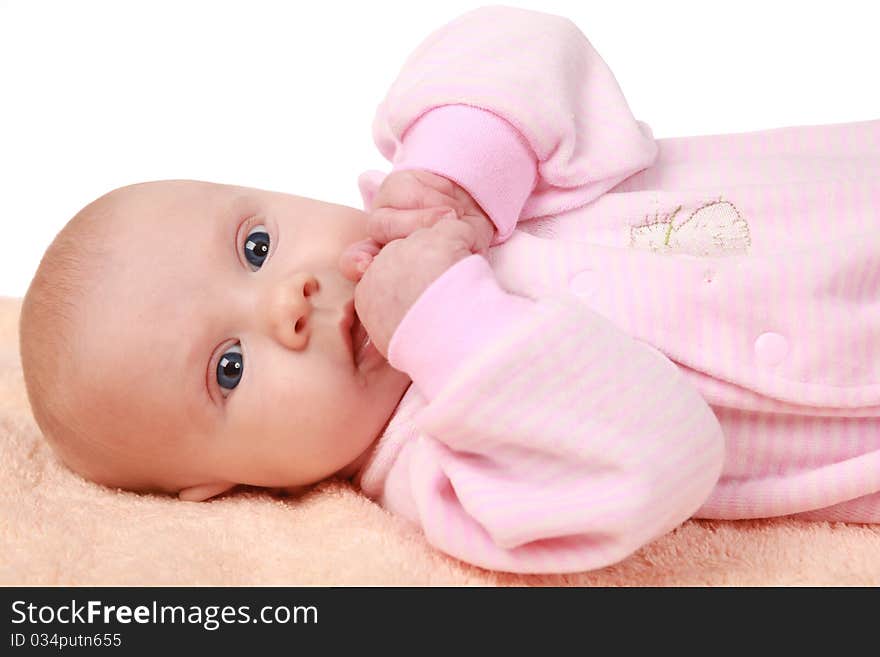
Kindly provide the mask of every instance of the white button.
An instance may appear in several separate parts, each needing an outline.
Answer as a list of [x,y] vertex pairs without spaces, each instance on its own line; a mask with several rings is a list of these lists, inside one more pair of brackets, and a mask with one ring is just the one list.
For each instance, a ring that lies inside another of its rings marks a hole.
[[781,334],[770,332],[765,332],[756,339],[754,347],[756,358],[760,364],[768,366],[773,366],[778,364],[784,360],[788,353],[789,348],[787,340]]
[[593,270],[585,269],[574,274],[569,281],[569,287],[572,292],[580,297],[590,297],[595,291],[598,283],[596,274]]

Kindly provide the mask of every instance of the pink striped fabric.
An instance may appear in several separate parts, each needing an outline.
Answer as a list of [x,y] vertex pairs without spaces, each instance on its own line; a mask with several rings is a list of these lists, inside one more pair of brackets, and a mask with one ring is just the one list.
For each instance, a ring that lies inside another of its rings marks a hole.
[[[373,137],[395,169],[422,168],[448,177],[466,188],[499,227],[488,261],[474,254],[438,277],[410,310],[392,338],[388,359],[414,380],[357,480],[365,493],[422,527],[428,540],[443,551],[482,567],[520,572],[560,572],[597,568],[616,562],[690,517],[741,518],[793,515],[805,518],[880,523],[880,121],[786,128],[752,133],[654,140],[648,127],[634,119],[611,72],[573,22],[557,16],[496,5],[469,12],[430,35],[409,58],[376,114]],[[366,210],[383,174],[367,171],[359,180]]]

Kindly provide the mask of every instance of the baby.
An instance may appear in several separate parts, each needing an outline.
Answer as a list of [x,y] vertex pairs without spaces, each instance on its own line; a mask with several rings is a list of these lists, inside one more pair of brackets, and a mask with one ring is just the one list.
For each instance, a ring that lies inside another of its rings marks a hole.
[[130,489],[173,493],[185,500],[206,500],[241,484],[296,491],[329,477],[349,477],[367,496],[421,527],[428,542],[447,553],[482,567],[517,572],[570,572],[613,564],[690,518],[793,517],[880,523],[880,239],[880,121],[659,140],[633,116],[610,70],[575,24],[559,16],[502,6],[474,9],[434,32],[412,53],[376,111],[373,140],[393,166],[390,175],[366,171],[359,180],[364,211],[287,194],[191,181],[152,182],[118,189],[88,205],[63,229],[46,253],[21,308],[21,353],[28,395],[39,427],[67,465],[95,482]]
[[[109,486],[175,493],[185,500],[204,500],[239,484],[298,490],[333,475],[351,477],[382,430],[411,380],[385,360],[392,332],[423,289],[454,262],[488,246],[495,229],[464,189],[435,174],[404,171],[387,176],[370,216],[352,208],[293,195],[196,181],[160,181],[119,188],[89,204],[66,225],[47,251],[24,300],[21,315],[21,351],[29,397],[38,425],[67,465],[92,480]],[[355,284],[380,243],[366,238],[368,229],[384,243],[403,236],[420,224],[431,226],[381,253],[356,293]],[[373,340],[366,347],[364,327]],[[457,221],[440,218],[450,211]]]

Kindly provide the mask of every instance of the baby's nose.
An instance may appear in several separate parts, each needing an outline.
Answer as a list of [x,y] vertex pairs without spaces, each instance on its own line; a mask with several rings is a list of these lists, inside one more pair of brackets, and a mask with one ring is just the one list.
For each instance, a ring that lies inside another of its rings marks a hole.
[[269,296],[265,303],[263,315],[268,325],[268,329],[275,339],[287,347],[293,349],[302,349],[307,345],[312,328],[311,316],[313,305],[310,297],[319,290],[318,280],[311,274],[300,273],[277,282],[268,292]]

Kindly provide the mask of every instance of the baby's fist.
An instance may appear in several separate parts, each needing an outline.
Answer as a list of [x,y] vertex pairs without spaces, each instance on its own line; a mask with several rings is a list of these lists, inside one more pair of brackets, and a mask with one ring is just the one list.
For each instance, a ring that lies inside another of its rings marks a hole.
[[370,209],[367,213],[367,230],[369,238],[350,245],[343,253],[340,259],[340,269],[346,277],[355,282],[359,280],[361,273],[357,265],[359,259],[367,262],[378,253],[382,246],[394,240],[404,238],[421,228],[431,227],[450,209],[455,211],[458,219],[472,225],[477,234],[477,246],[476,251],[486,255],[496,233],[495,225],[467,191],[455,182],[432,172],[420,170],[397,170],[387,175],[372,200]]
[[404,316],[425,290],[450,267],[477,251],[478,233],[471,224],[455,219],[442,219],[431,227],[418,229],[407,237],[389,242],[376,256],[355,288],[355,306],[358,317],[378,351],[387,359],[390,340]]

